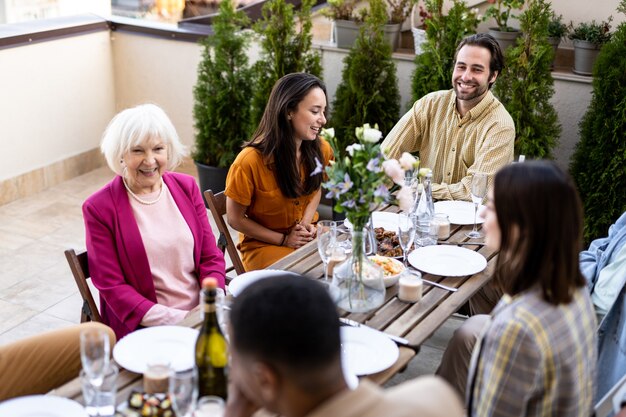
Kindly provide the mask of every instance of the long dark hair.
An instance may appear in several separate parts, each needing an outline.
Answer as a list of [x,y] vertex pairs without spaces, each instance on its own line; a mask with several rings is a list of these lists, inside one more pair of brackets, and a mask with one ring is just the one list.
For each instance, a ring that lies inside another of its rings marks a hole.
[[292,73],[282,77],[274,85],[259,125],[253,136],[251,141],[245,144],[259,150],[265,159],[269,159],[273,154],[274,160],[273,171],[279,187],[284,195],[289,198],[294,198],[312,193],[320,187],[322,179],[321,175],[309,176],[316,166],[315,158],[323,162],[319,136],[313,141],[303,141],[300,148],[301,160],[305,170],[305,179],[303,184],[301,177],[301,172],[296,159],[296,145],[293,139],[295,134],[291,123],[288,118],[288,113],[296,111],[298,105],[313,88],[320,88],[326,96],[326,87],[320,79],[313,75],[305,73]]
[[579,196],[571,178],[551,161],[532,161],[527,163],[521,163],[508,165],[497,173],[494,180],[494,203],[501,236],[500,253],[497,263],[496,272],[507,293],[513,296],[537,284],[541,289],[543,298],[548,302],[554,305],[571,302],[574,290],[585,285],[585,281],[579,269],[579,253],[582,248],[582,210]]

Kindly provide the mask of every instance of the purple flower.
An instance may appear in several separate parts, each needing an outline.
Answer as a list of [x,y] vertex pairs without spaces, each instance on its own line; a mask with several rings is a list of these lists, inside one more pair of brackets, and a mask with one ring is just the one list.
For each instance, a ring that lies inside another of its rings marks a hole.
[[377,197],[387,198],[389,194],[389,191],[387,187],[383,184],[380,184],[374,192],[374,196]]
[[344,193],[348,191],[352,188],[353,184],[348,173],[345,173],[344,177],[344,181],[336,185],[340,188],[339,189],[338,195],[344,194]]
[[319,174],[323,172],[323,166],[322,164],[317,157],[315,157],[315,161],[316,165],[315,169],[311,172],[310,176],[313,176]]
[[349,208],[354,208],[356,205],[354,200],[352,199],[346,201],[342,203],[341,202],[341,206]]
[[380,160],[377,156],[376,158],[371,159],[368,163],[366,167],[367,170],[371,172],[380,172]]

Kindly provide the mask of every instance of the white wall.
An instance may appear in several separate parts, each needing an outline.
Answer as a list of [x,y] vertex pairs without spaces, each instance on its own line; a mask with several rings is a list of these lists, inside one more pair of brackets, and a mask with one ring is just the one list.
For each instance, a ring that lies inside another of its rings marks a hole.
[[0,180],[11,178],[81,153],[98,146],[103,129],[114,114],[114,88],[109,31],[95,33],[0,50]]

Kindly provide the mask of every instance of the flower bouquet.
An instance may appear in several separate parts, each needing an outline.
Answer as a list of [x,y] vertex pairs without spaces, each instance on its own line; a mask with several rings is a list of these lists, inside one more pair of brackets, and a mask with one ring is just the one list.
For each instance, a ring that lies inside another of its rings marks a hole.
[[[383,135],[376,126],[364,125],[355,129],[355,135],[359,142],[350,145],[346,148],[344,157],[339,157],[341,153],[333,129],[322,129],[321,136],[329,142],[338,159],[325,168],[328,180],[321,185],[328,190],[326,197],[336,200],[334,208],[335,212],[343,212],[353,227],[352,234],[352,257],[335,269],[333,280],[334,295],[339,306],[347,311],[358,312],[368,311],[381,305],[384,300],[385,289],[382,278],[382,270],[366,258],[364,247],[365,239],[368,235],[366,229],[370,222],[371,211],[381,204],[397,202],[402,210],[408,211],[414,202],[411,187],[405,186],[405,168],[412,170],[417,168],[418,161],[407,153],[399,161],[394,159],[385,160],[379,142]],[[401,188],[394,196],[392,192],[396,186]]]

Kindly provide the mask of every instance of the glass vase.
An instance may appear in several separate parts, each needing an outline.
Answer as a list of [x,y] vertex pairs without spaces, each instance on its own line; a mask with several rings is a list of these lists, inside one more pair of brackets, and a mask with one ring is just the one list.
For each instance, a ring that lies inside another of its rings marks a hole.
[[369,235],[365,228],[360,231],[352,231],[352,253],[348,259],[334,269],[332,285],[333,289],[332,293],[338,306],[344,310],[355,313],[369,312],[383,304],[385,297],[385,288],[383,278],[383,270],[377,265],[368,259],[365,248],[365,241]]

